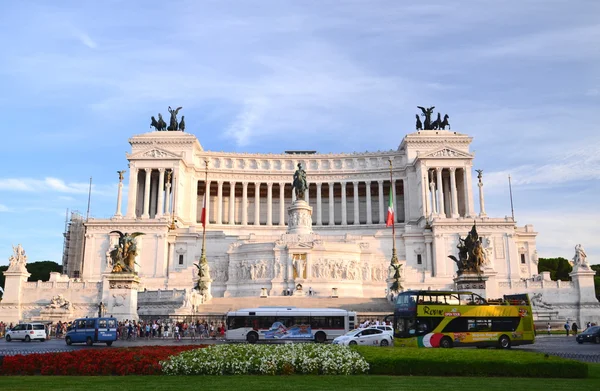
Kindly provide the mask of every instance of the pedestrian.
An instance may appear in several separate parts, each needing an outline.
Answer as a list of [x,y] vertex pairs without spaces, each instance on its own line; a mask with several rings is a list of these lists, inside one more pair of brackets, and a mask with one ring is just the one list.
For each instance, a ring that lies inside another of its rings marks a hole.
[[548,321],[547,327],[547,331],[548,335],[551,335],[551,326],[549,322]]
[[570,328],[570,326],[569,321],[567,321],[564,326],[564,327],[566,331],[566,336],[569,336]]
[[574,323],[573,321],[572,327],[571,325],[571,329],[572,331],[574,336],[576,336],[578,331],[578,326],[575,321]]
[[313,294],[313,292],[312,287],[309,287],[309,296],[312,296]]
[[586,327],[586,328],[590,328],[591,327],[591,323],[592,322],[588,321]]

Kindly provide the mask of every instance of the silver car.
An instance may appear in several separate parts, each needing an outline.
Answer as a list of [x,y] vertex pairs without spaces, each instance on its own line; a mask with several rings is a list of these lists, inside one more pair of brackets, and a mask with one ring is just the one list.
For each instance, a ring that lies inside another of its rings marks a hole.
[[355,345],[378,346],[390,346],[393,342],[392,336],[382,330],[375,328],[366,328],[364,329],[357,329],[349,332],[342,336],[338,337],[333,340],[333,344],[346,345]]

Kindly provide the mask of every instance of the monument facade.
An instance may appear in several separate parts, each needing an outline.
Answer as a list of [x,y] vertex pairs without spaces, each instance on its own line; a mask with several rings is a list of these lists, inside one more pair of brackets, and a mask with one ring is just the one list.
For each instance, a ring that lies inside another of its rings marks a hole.
[[[590,297],[588,264],[580,248],[578,270],[572,282],[562,283],[537,275],[536,233],[531,225],[520,226],[510,217],[489,217],[484,210],[482,172],[479,172],[479,213],[474,201],[472,137],[449,129],[448,116],[432,120],[433,107],[423,109],[424,125],[417,114],[417,131],[406,135],[394,150],[372,152],[325,154],[306,152],[271,154],[234,153],[205,150],[195,135],[184,132],[176,117],[178,110],[169,110],[171,117],[168,128],[161,115],[151,121],[156,130],[131,137],[127,172],[120,171],[116,211],[111,219],[88,219],[83,262],[66,263],[81,270],[65,269],[68,276],[79,276],[85,284],[98,284],[102,292],[92,299],[113,307],[133,308],[131,289],[139,290],[140,312],[153,314],[152,301],[169,299],[191,302],[189,290],[200,285],[210,290],[189,306],[199,312],[207,298],[284,296],[288,291],[297,294],[299,285],[317,297],[385,297],[393,274],[404,289],[455,289],[460,282],[461,288],[482,289],[460,279],[460,262],[472,262],[461,251],[475,223],[477,232],[476,267],[484,281],[485,296],[493,298],[509,293],[543,294],[544,302],[561,309],[561,315],[579,319],[585,304],[594,308],[599,303]],[[203,223],[206,229],[205,255],[208,285],[198,283]],[[392,229],[385,226],[388,206],[394,209],[396,269],[389,271],[393,246]],[[124,232],[135,232],[135,251],[124,256]],[[113,271],[131,273],[118,292]],[[11,272],[22,288],[28,289],[23,270]],[[125,209],[122,213],[123,181],[128,183]],[[171,311],[167,305],[155,311]],[[75,309],[78,301],[68,297]]]

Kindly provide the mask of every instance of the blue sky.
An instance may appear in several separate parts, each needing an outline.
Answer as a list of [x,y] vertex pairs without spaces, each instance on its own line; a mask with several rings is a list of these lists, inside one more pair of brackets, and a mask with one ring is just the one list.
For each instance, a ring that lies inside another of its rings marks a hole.
[[13,244],[22,243],[31,261],[49,259],[60,262],[66,208],[86,212],[89,176],[94,177],[91,216],[107,217],[115,213],[117,170],[127,169],[128,136],[149,131],[149,118],[171,106],[182,106],[188,131],[196,135],[206,150],[280,153],[287,149],[314,149],[322,153],[396,149],[405,134],[413,131],[417,105],[432,105],[451,116],[452,129],[474,137],[475,167],[484,170],[487,214],[496,217],[510,215],[507,176],[512,175],[516,219],[520,225],[533,224],[538,233],[539,256],[572,257],[575,244],[582,243],[592,263],[600,263],[600,245],[596,229],[600,220],[600,125],[596,119],[600,102],[600,2],[594,0],[470,1],[283,1],[109,1],[30,1],[3,3],[0,15],[0,44],[3,49],[0,71],[1,164],[6,168],[0,175],[0,264],[6,264]]

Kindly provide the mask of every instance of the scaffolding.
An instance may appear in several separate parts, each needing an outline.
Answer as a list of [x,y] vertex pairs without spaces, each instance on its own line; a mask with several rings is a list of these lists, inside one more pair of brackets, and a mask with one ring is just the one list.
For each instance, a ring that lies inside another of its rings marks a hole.
[[71,278],[80,278],[83,258],[85,231],[85,227],[84,225],[85,219],[83,215],[77,211],[71,211],[69,219],[69,211],[67,208],[65,223],[62,263],[63,269],[63,274],[67,275]]

